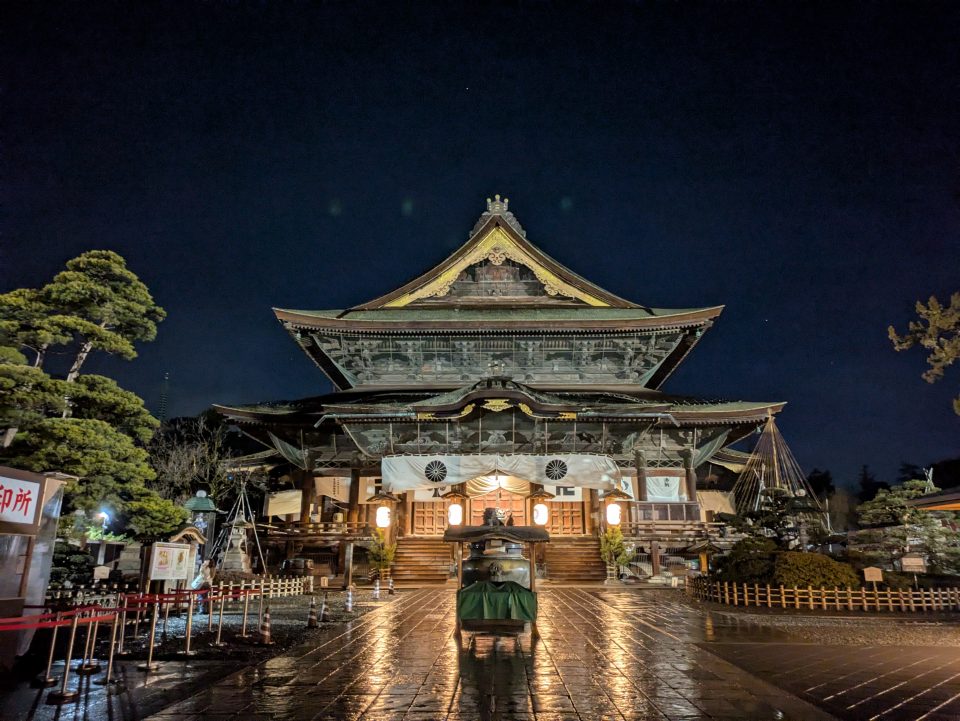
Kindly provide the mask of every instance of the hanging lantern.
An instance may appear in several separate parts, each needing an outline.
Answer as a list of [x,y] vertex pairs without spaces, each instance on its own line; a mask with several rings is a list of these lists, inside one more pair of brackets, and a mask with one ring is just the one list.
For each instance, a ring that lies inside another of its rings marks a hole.
[[458,526],[462,524],[463,520],[463,507],[458,503],[452,503],[448,508],[448,525],[453,526]]
[[549,519],[549,511],[547,505],[544,503],[538,503],[533,506],[533,519],[535,524],[541,526],[546,525]]
[[620,526],[622,511],[620,505],[615,502],[611,502],[606,507],[606,521],[609,526]]
[[606,504],[606,509],[605,514],[607,525],[612,526],[620,526],[622,518],[622,510],[619,501],[624,500],[632,500],[631,496],[618,488],[615,488],[604,494],[603,499]]
[[377,508],[376,513],[376,526],[383,529],[390,527],[391,521],[391,509],[385,505]]

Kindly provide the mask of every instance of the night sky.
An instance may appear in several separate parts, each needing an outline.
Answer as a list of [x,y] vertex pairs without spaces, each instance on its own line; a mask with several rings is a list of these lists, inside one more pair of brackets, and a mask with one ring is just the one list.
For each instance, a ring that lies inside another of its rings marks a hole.
[[916,299],[960,290],[960,11],[949,3],[831,3],[500,4],[462,10],[457,4],[327,3],[4,3],[0,10],[2,78],[2,232],[0,290],[43,284],[71,257],[95,247],[120,251],[169,313],[156,342],[142,346],[135,362],[98,358],[85,369],[112,375],[158,409],[163,372],[170,372],[170,415],[195,414],[211,404],[294,398],[326,392],[328,381],[281,329],[270,308],[344,308],[387,292],[444,258],[465,240],[488,195],[504,193],[535,245],[616,295],[656,307],[728,306],[718,322],[664,388],[672,393],[789,403],[779,423],[803,468],[830,468],[838,481],[852,481],[863,462],[890,479],[902,461],[924,463],[960,455],[960,420],[950,409],[960,368],[934,386],[922,381],[923,352],[895,353],[885,335],[888,323],[904,329]]

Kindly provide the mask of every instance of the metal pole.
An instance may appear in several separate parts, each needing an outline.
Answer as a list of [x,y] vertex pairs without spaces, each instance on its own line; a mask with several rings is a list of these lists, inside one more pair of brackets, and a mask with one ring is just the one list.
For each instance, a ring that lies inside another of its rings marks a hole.
[[93,674],[100,672],[100,663],[94,658],[96,639],[99,625],[99,621],[95,621],[88,625],[86,651],[86,655],[76,670],[80,674]]
[[119,618],[119,613],[115,613],[112,625],[110,645],[108,656],[108,662],[106,676],[105,678],[94,682],[102,685],[109,685],[114,682],[112,676],[114,656],[114,648],[117,638],[117,633]]
[[220,605],[216,639],[212,646],[221,647],[227,645],[221,641],[221,639],[225,602],[226,598],[223,591],[223,586],[221,583],[220,588]]
[[137,666],[138,669],[147,672],[159,669],[159,664],[153,661],[153,655],[155,643],[156,630],[159,614],[159,601],[154,606],[154,612],[152,616],[148,652],[148,656],[146,662]]
[[118,647],[117,654],[122,656],[128,654],[129,652],[124,650],[125,629],[127,622],[127,616],[128,602],[125,594],[122,598],[122,615],[120,627],[120,637]]
[[260,587],[259,605],[258,616],[258,627],[262,624],[264,604],[264,588],[263,581],[261,578]]
[[195,654],[195,652],[191,651],[191,641],[193,620],[194,604],[195,595],[191,593],[188,600],[188,611],[185,629],[185,647],[180,653],[185,656],[190,656]]
[[60,691],[54,691],[49,693],[47,697],[47,703],[54,704],[61,704],[70,702],[76,699],[79,695],[78,691],[68,691],[67,687],[68,683],[70,668],[77,627],[79,622],[79,613],[76,613],[73,618],[66,657]]
[[244,638],[248,637],[247,629],[250,591],[253,589],[242,589],[244,595],[242,628],[240,636]]
[[[36,687],[48,687],[56,684],[57,679],[51,676],[54,653],[59,625],[55,625],[52,630],[52,634],[48,657],[48,661],[45,674],[42,676],[37,676],[31,684]],[[56,624],[60,624],[61,616],[60,612],[57,612],[54,620]]]

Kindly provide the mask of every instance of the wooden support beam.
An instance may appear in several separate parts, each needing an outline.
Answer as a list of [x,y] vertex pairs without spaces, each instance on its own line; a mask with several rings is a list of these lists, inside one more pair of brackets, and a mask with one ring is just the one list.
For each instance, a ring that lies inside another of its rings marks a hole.
[[349,501],[347,518],[348,522],[357,522],[359,519],[359,513],[361,486],[361,482],[360,469],[353,468],[350,472],[351,478],[349,492]]

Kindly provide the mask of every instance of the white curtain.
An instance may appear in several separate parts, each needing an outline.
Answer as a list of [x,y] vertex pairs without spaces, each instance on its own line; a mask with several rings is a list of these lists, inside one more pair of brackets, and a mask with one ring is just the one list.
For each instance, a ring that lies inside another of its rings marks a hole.
[[682,479],[676,476],[664,476],[648,475],[646,479],[647,497],[648,501],[661,502],[678,502],[682,500],[686,500]]
[[382,457],[381,468],[384,488],[392,492],[403,492],[409,490],[464,483],[485,476],[501,475],[528,482],[551,485],[575,486],[608,490],[621,485],[621,473],[615,462],[607,456],[584,454],[524,455],[478,454],[474,455],[409,455]]

